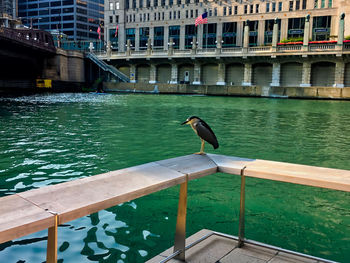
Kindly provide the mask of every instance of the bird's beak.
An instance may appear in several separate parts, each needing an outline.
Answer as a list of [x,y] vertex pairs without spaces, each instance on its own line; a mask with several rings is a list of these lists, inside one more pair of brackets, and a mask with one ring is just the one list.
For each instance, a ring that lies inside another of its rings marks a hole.
[[180,125],[183,125],[188,123],[188,120],[187,120]]

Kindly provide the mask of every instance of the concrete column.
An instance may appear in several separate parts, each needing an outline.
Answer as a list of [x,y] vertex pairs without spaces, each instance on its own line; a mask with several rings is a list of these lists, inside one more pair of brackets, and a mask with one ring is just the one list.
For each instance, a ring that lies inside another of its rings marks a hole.
[[216,45],[216,54],[220,54],[221,53],[222,45],[222,38],[221,36],[217,36]]
[[152,51],[152,45],[151,38],[148,38],[147,43],[147,55],[151,55]]
[[108,61],[111,56],[111,42],[109,41],[107,41],[107,55]]
[[150,76],[149,83],[152,84],[156,83],[157,69],[155,64],[151,64],[150,69]]
[[259,20],[258,25],[258,40],[257,44],[260,45],[264,45],[264,41],[265,25],[265,20]]
[[218,66],[218,80],[216,84],[217,85],[223,85],[227,84],[225,82],[225,76],[226,70],[225,70],[226,68],[224,63],[219,63]]
[[305,18],[304,32],[303,43],[303,51],[308,51],[309,39],[310,31],[309,33],[310,29],[310,15],[307,15]]
[[242,43],[243,39],[242,41],[243,31],[243,21],[239,21],[241,22],[237,22],[237,26],[236,39],[236,46],[242,47]]
[[204,25],[201,25],[197,26],[197,36],[198,46],[196,46],[200,49],[204,48],[203,47],[203,29]]
[[193,37],[192,41],[192,45],[191,54],[196,54],[197,46],[197,38],[195,37]]
[[125,28],[124,24],[121,24],[119,29],[120,31],[120,33],[118,35],[118,51],[123,52],[125,51]]
[[140,50],[139,47],[140,38],[139,29],[137,26],[135,29],[135,51],[139,51]]
[[279,87],[280,85],[280,72],[281,64],[279,63],[273,63],[272,76],[272,83],[269,85],[272,87]]
[[273,29],[272,46],[272,51],[275,52],[277,51],[278,35],[279,31],[278,26],[278,18],[275,18],[274,23]]
[[136,65],[132,64],[130,67],[130,82],[132,83],[136,83]]
[[164,26],[164,45],[163,49],[166,50],[168,50],[169,34],[169,28],[168,26]]
[[306,9],[310,10],[308,9],[314,9],[314,1],[308,0],[306,5]]
[[150,27],[149,32],[149,37],[151,44],[151,48],[153,46],[154,42],[154,27]]
[[171,79],[170,84],[177,84],[178,82],[178,65],[176,64],[172,64],[171,67]]
[[345,63],[342,61],[338,61],[336,62],[335,73],[335,85],[334,83],[333,87],[342,88],[344,87],[344,81]]
[[345,13],[342,13],[340,16],[338,31],[338,38],[337,45],[342,47],[343,46],[344,36],[344,23]]
[[302,84],[301,82],[300,87],[311,87],[311,62],[304,62],[303,65],[302,80]]
[[288,19],[286,18],[282,19],[281,20],[281,33],[280,38],[283,39],[287,39],[288,37]]
[[180,28],[180,37],[179,48],[180,50],[184,50],[185,48],[185,25],[181,25]]
[[243,79],[242,86],[251,86],[252,84],[252,64],[250,63],[245,63],[244,66],[244,77]]
[[243,46],[243,52],[248,52],[249,42],[249,20],[247,20],[245,25],[244,27],[244,31]]
[[[216,35],[216,39],[218,43],[219,41],[219,37],[221,42],[222,39],[223,29],[223,24],[222,22],[218,22],[217,24]],[[221,43],[220,44],[221,46]]]
[[194,66],[194,80],[192,84],[196,85],[200,85],[201,83],[201,64],[197,63],[195,63]]
[[173,49],[174,41],[172,37],[170,37],[169,42],[168,52],[168,56],[172,56],[173,54]]
[[127,39],[126,50],[126,51],[127,54],[125,55],[130,56],[131,54],[131,40],[129,39]]

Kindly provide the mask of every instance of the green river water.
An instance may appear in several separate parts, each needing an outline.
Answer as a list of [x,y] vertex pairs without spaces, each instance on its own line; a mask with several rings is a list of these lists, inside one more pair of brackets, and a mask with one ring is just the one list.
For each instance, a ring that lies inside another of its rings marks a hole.
[[[200,140],[189,127],[180,125],[189,115],[197,115],[207,121],[218,137],[220,148],[214,151],[210,145],[205,146],[207,152],[250,158],[256,158],[343,169],[350,169],[350,102],[222,97],[150,95],[101,95],[89,94],[45,94],[11,98],[0,98],[0,197],[36,188],[158,160],[185,155],[199,151]],[[246,238],[341,262],[350,262],[350,193],[251,178],[247,178],[246,199]],[[179,187],[178,186],[95,213],[60,226],[58,232],[59,262],[143,262],[173,245]],[[189,182],[188,219],[188,236],[204,228],[235,235],[238,233],[239,197],[240,176],[216,174]],[[0,262],[45,262],[47,231],[42,231],[0,245]]]

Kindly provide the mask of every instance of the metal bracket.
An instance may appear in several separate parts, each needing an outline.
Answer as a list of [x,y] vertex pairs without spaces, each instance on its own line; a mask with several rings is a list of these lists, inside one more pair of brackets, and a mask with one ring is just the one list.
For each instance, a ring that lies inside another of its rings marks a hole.
[[186,175],[186,181],[180,185],[179,201],[178,206],[177,220],[176,227],[175,237],[174,248],[174,253],[179,251],[179,254],[174,258],[184,261],[185,259],[185,252],[186,230],[186,221],[187,203],[187,199],[188,179],[188,175]]

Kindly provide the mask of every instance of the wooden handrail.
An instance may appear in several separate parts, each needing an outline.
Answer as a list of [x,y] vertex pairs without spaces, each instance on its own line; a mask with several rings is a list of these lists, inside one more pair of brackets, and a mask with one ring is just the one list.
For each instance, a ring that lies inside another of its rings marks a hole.
[[0,243],[15,239],[45,229],[57,229],[57,224],[61,224],[122,203],[134,199],[201,177],[219,172],[245,176],[332,189],[350,192],[350,170],[343,170],[261,160],[210,154],[205,155],[189,155],[150,163],[63,183],[44,187],[0,198]]

